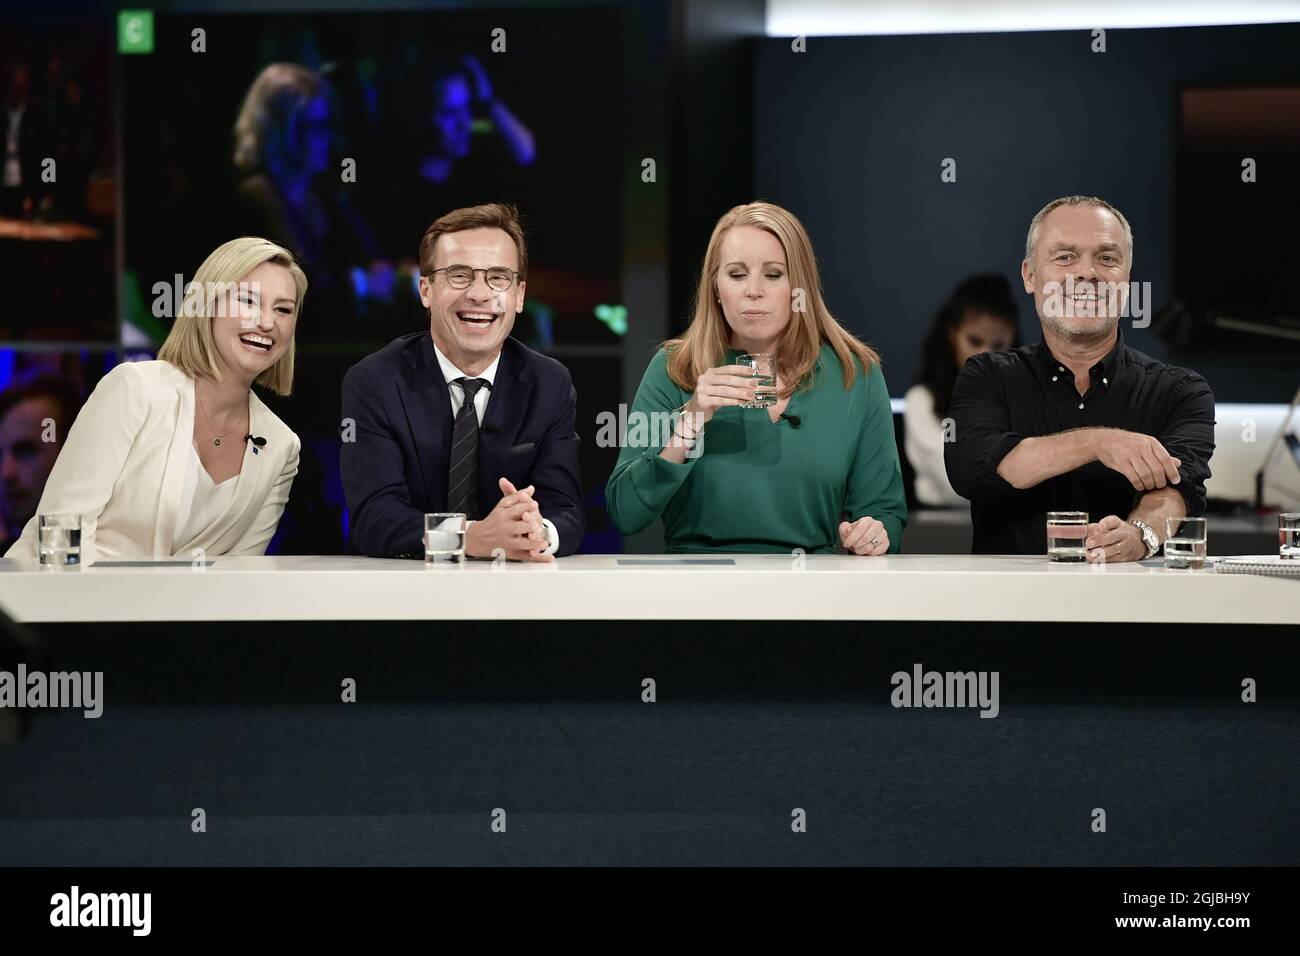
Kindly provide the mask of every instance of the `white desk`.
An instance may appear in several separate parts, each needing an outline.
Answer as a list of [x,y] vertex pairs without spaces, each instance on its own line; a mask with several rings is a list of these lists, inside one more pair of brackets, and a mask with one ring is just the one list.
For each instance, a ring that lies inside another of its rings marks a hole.
[[735,555],[685,559],[675,556],[573,556],[548,565],[470,562],[458,567],[425,566],[424,562],[329,556],[218,558],[211,568],[84,568],[55,572],[0,559],[0,607],[17,621],[37,623],[249,621],[508,620],[850,620],[1300,624],[1300,581],[1243,575],[1167,571],[1155,565],[1117,564],[1102,567],[1051,564],[1044,557],[909,555],[879,557],[807,556],[799,569],[791,556]]
[[[0,606],[33,626],[52,669],[103,674],[103,719],[85,720],[77,710],[24,710],[34,729],[18,746],[0,750],[1,864],[70,866],[688,864],[1294,866],[1300,841],[1294,795],[1300,775],[1300,669],[1296,667],[1300,582],[1134,566],[1049,565],[1044,558],[908,555],[884,558],[810,557],[801,572],[782,556],[736,556],[733,564],[680,565],[658,557],[575,556],[549,565],[427,567],[421,562],[322,557],[218,559],[211,569],[20,570],[0,562]],[[998,673],[999,716],[983,720],[972,706],[894,708],[894,673],[915,669]],[[1102,805],[1121,836],[1091,839],[1089,809]],[[788,807],[811,807],[809,837],[790,838]],[[490,833],[487,813],[500,805],[512,815],[509,840]],[[200,840],[189,830],[189,808],[206,807],[211,830]],[[1258,680],[1259,702],[1242,702],[1242,678]],[[344,702],[345,679],[355,679],[356,703]],[[643,697],[647,676],[658,684],[653,705]]]

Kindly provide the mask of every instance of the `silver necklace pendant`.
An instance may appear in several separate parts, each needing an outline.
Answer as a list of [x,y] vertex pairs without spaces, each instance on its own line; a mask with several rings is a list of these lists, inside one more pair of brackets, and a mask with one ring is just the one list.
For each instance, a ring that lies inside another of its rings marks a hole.
[[221,438],[216,436],[213,440],[213,445],[217,447],[221,446]]

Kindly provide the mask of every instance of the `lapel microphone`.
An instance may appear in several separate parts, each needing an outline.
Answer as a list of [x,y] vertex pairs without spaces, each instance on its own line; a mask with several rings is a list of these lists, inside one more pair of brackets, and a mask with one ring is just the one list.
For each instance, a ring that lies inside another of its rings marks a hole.
[[254,454],[258,454],[261,448],[266,445],[266,438],[254,436],[250,433],[244,436],[245,443],[251,441],[253,444],[253,450]]
[[794,415],[783,414],[779,417],[789,422],[794,429],[798,429],[801,424],[801,417]]

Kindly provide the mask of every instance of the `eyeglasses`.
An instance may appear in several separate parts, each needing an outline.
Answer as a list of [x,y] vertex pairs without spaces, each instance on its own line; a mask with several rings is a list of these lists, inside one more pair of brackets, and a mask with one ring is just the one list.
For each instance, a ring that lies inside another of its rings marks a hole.
[[451,288],[460,290],[469,287],[478,271],[484,273],[485,280],[490,289],[497,291],[505,291],[511,287],[519,273],[503,267],[495,267],[484,269],[477,269],[462,265],[454,265],[434,270],[426,276],[431,277],[440,272],[445,273],[445,280]]

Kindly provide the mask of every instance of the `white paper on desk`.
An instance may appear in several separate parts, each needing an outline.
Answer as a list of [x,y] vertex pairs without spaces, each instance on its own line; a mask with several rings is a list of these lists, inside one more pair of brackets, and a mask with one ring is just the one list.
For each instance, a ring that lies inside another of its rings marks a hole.
[[671,566],[694,565],[735,565],[735,560],[728,558],[673,558],[665,559],[619,558],[616,564],[620,566]]
[[1300,561],[1292,560],[1284,560],[1278,555],[1269,555],[1220,557],[1214,564],[1215,571],[1221,573],[1250,573],[1288,577],[1300,577]]
[[186,559],[164,559],[162,560],[98,560],[89,566],[94,567],[183,567],[187,568],[200,566],[205,567],[210,567],[216,562],[206,559],[201,561]]

